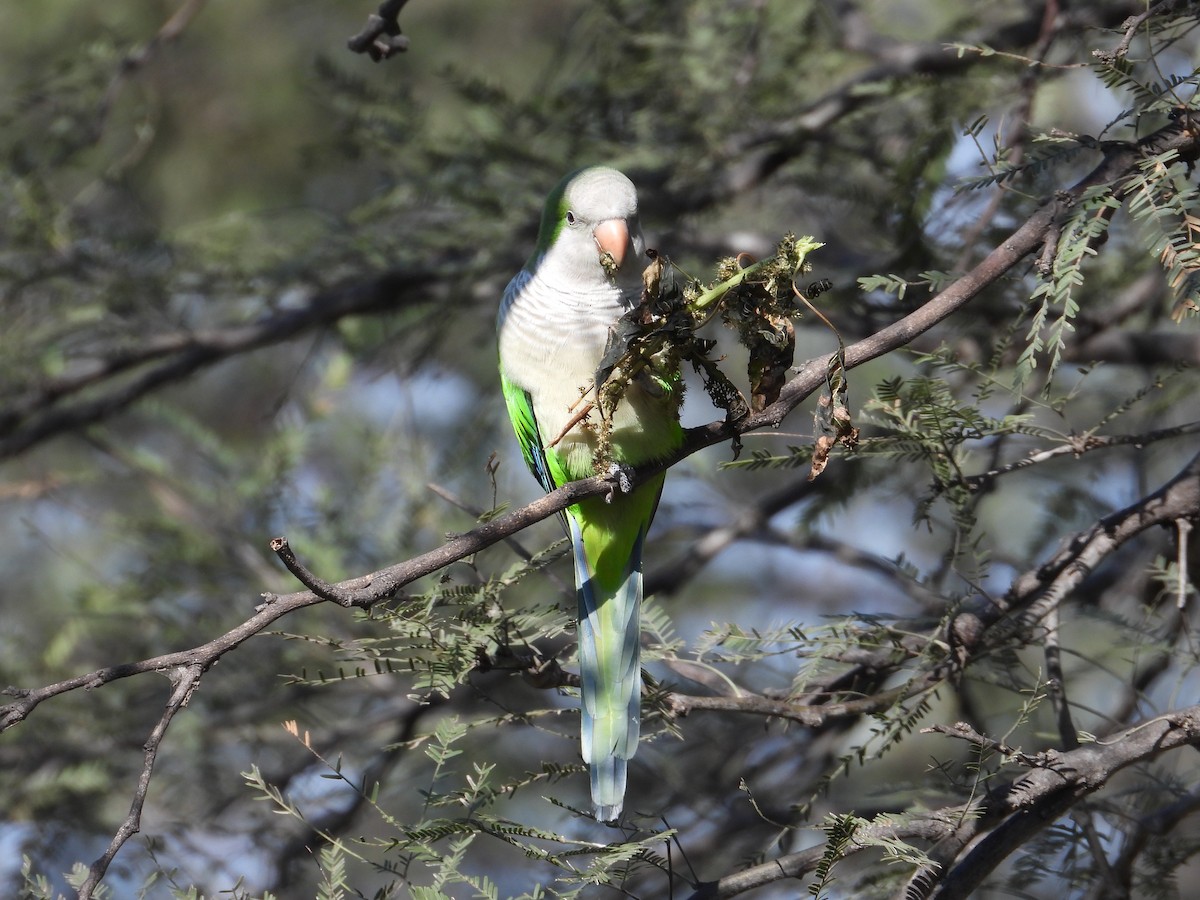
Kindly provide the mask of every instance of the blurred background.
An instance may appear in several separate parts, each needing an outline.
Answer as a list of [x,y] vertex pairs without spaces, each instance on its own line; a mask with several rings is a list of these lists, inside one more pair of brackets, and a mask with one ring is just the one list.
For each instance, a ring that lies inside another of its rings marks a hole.
[[[264,593],[298,589],[267,547],[281,533],[320,577],[333,582],[410,558],[493,512],[535,499],[499,395],[493,330],[499,296],[532,248],[543,198],[567,170],[599,161],[622,167],[639,186],[648,241],[701,281],[729,254],[768,255],[787,231],[824,241],[811,274],[835,285],[817,301],[850,343],[900,318],[978,262],[1055,191],[1069,187],[1101,160],[1094,140],[1133,140],[1167,123],[1166,104],[1140,95],[1130,83],[1172,84],[1189,103],[1198,45],[1186,14],[1134,41],[1127,84],[1094,62],[1143,4],[1102,1],[1074,11],[1049,3],[541,0],[413,0],[400,15],[411,49],[380,64],[345,49],[374,6],[354,0],[204,2],[44,0],[0,6],[0,684],[26,688],[208,642],[249,617]],[[122,849],[106,880],[115,896],[319,896],[339,863],[319,854],[335,837],[353,896],[487,896],[486,878],[500,896],[674,896],[778,854],[823,844],[827,812],[897,813],[959,802],[973,750],[916,728],[963,718],[1027,748],[1055,742],[1039,640],[1028,633],[999,646],[962,682],[881,714],[808,727],[759,714],[698,712],[676,719],[652,688],[624,829],[608,829],[571,812],[586,805],[574,697],[477,662],[531,646],[573,668],[573,594],[558,523],[549,520],[517,536],[535,564],[503,542],[420,583],[370,614],[316,606],[224,656],[171,727],[156,766],[140,834]],[[908,347],[850,373],[850,400],[864,443],[809,484],[812,401],[771,434],[748,434],[736,466],[728,444],[697,454],[671,471],[647,555],[646,670],[662,693],[800,695],[902,634],[928,634],[963,597],[1000,595],[1075,532],[1161,485],[1196,452],[1198,320],[1169,318],[1191,295],[1191,269],[1161,265],[1160,225],[1118,213],[1075,295],[1048,308],[1046,349],[1029,355],[1043,281],[1030,260],[990,284],[968,308]],[[68,891],[64,873],[101,855],[130,806],[146,740],[170,689],[166,677],[146,675],[52,698],[0,738],[0,894]],[[1097,733],[1195,697],[1185,611],[1172,613],[1181,578],[1172,534],[1153,534],[1109,559],[1062,614],[1067,671],[1080,727]],[[995,876],[994,896],[1055,896],[1092,878],[1070,822]],[[1088,434],[1149,436],[1094,453],[1065,454],[968,491],[969,478]],[[890,893],[906,873],[876,853],[839,887],[845,897]],[[1120,789],[1184,790],[1195,767],[1178,760],[1130,777]],[[832,354],[837,338],[810,314],[797,320],[797,361]],[[685,425],[720,418],[697,381],[689,388]],[[715,325],[728,373],[744,388],[745,352]],[[900,685],[920,658],[900,657],[862,693]],[[796,897],[800,883],[784,881],[752,896]],[[1105,820],[1099,843],[1117,847],[1121,826]],[[311,748],[282,727],[294,719]]]

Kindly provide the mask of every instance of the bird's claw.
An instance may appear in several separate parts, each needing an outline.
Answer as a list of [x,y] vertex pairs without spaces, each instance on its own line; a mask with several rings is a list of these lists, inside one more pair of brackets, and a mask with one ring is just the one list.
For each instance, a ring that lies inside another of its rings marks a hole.
[[605,496],[605,501],[611,503],[614,495],[619,493],[628,495],[633,489],[633,468],[613,461],[609,466],[604,477],[612,485],[609,491]]

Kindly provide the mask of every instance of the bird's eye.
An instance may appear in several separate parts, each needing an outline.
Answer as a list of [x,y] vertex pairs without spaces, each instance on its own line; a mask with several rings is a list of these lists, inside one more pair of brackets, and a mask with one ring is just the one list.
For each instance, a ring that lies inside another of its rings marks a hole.
[[567,210],[565,217],[566,223],[573,226],[576,222],[576,217],[573,211]]

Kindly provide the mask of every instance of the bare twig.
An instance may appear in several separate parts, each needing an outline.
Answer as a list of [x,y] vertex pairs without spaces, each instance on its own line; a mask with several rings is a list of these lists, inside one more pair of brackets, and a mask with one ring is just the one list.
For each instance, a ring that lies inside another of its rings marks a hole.
[[691,540],[685,552],[671,562],[657,566],[645,577],[644,594],[676,594],[710,562],[738,541],[753,540],[769,545],[827,554],[843,565],[851,565],[891,580],[918,605],[929,607],[936,602],[941,610],[941,599],[929,588],[903,575],[895,563],[830,535],[814,533],[799,536],[771,526],[771,520],[781,512],[819,493],[820,488],[804,478],[797,478],[737,509],[730,520],[710,528]]
[[530,685],[540,690],[546,690],[567,687],[579,688],[581,681],[577,674],[562,668],[556,657],[543,655],[531,646],[515,647],[503,645],[491,654],[480,653],[477,665],[478,671],[507,670],[519,672]]
[[185,0],[151,39],[140,47],[130,52],[122,59],[117,71],[109,83],[104,95],[99,104],[96,133],[101,133],[119,94],[127,79],[148,63],[159,50],[177,39],[206,4],[207,0]]
[[1188,548],[1189,536],[1194,527],[1192,521],[1185,517],[1175,520],[1176,538],[1177,598],[1177,607],[1182,610],[1186,604],[1189,591],[1188,574]]
[[1067,692],[1067,686],[1062,661],[1062,650],[1060,640],[1060,609],[1058,604],[1051,604],[1041,622],[1044,643],[1043,654],[1046,663],[1047,691],[1055,716],[1058,727],[1059,738],[1064,748],[1073,749],[1079,745],[1079,736],[1072,717]]
[[193,664],[175,668],[167,672],[172,684],[172,691],[161,716],[144,745],[144,762],[129,812],[115,834],[104,854],[93,862],[78,894],[79,900],[90,900],[117,854],[129,838],[140,831],[141,818],[158,751],[168,728],[176,713],[186,705],[197,687],[206,667],[201,665]]
[[1139,14],[1128,18],[1121,24],[1121,29],[1124,33],[1121,41],[1111,50],[1096,50],[1092,52],[1095,57],[1110,65],[1125,58],[1132,42],[1141,27],[1150,19],[1161,14],[1169,13],[1179,4],[1180,0],[1159,0]]
[[[1021,166],[1030,136],[1028,125],[1040,82],[1036,66],[1028,65],[1020,77],[1017,92],[1017,100],[1006,119],[1014,123],[1008,138],[1006,164],[1014,170]],[[981,237],[992,224],[1007,197],[1008,186],[1000,182],[989,199],[988,204],[962,236],[961,244],[963,248],[954,269],[962,269],[969,264],[973,247],[977,246]],[[1050,0],[1044,7],[1038,40],[1030,55],[1031,61],[1044,62],[1054,41],[1061,32],[1065,21],[1057,0]],[[1044,251],[1036,264],[1040,271],[1045,264],[1044,259],[1047,251],[1052,259],[1058,240],[1058,230],[1048,233]]]
[[[277,896],[292,896],[302,889],[294,883],[296,867],[287,866],[287,861],[310,857],[315,846],[333,836],[343,834],[357,822],[361,813],[371,802],[372,792],[406,756],[405,744],[415,736],[419,722],[440,707],[444,700],[433,695],[414,705],[392,724],[393,734],[381,743],[381,748],[362,769],[349,802],[341,806],[333,805],[304,822],[305,826],[282,845],[275,857],[282,862],[276,867],[275,882],[263,894],[271,893]],[[313,750],[318,759],[324,758]]]
[[1200,809],[1200,790],[1194,790],[1181,797],[1176,801],[1151,813],[1128,825],[1132,830],[1109,867],[1110,877],[1095,880],[1095,885],[1088,896],[1088,900],[1120,900],[1134,896],[1132,889],[1135,872],[1135,864],[1141,859],[1148,843],[1154,839],[1168,834],[1181,820],[1194,814]]
[[[430,482],[427,487],[432,492],[454,506],[473,516],[477,520],[482,519],[485,515],[484,511],[467,502],[443,486]],[[555,573],[545,566],[539,566],[537,570],[567,596],[574,597],[576,588],[567,584]],[[518,557],[527,562],[533,562],[534,554],[530,551],[516,538],[510,536],[504,539],[504,543],[510,547]]]
[[840,718],[875,713],[934,689],[1002,641],[1017,620],[1044,621],[1047,610],[1054,607],[1107,556],[1150,527],[1171,526],[1179,518],[1200,516],[1200,453],[1169,482],[1150,495],[1073,536],[1053,559],[1017,577],[1003,599],[978,598],[952,618],[936,640],[950,647],[952,654],[915,672],[903,685],[857,699],[828,701],[828,697],[844,696],[838,686],[872,674],[885,676],[898,668],[892,647],[869,655],[821,692],[797,698],[774,699],[755,694],[712,697],[674,693],[667,696],[669,709],[680,716],[694,710],[728,711],[795,720],[812,727]]
[[937,724],[921,729],[921,733],[935,733],[966,741],[984,751],[998,753],[1027,767],[1033,767],[1044,763],[1044,758],[1041,754],[1031,755],[1000,740],[994,739],[980,733],[968,723],[960,721],[952,725]]
[[934,891],[907,895],[915,898],[928,896],[931,900],[954,900],[970,897],[992,870],[1016,848],[1047,827],[1082,798],[1103,786],[1119,771],[1135,763],[1155,758],[1177,747],[1200,745],[1200,707],[1195,706],[1162,715],[1125,729],[1097,743],[1085,744],[1074,750],[1056,754],[1051,764],[1031,770],[1012,782],[995,787],[985,800],[984,814],[971,820],[972,828],[961,846],[979,835],[985,835],[941,877]]
[[[877,94],[870,86],[921,76],[946,77],[975,68],[972,58],[934,41],[903,41],[886,39],[864,45],[847,40],[848,47],[875,61],[873,65],[801,107],[797,115],[737,131],[715,155],[720,168],[694,189],[676,199],[675,212],[697,210],[729,198],[743,196],[747,190],[761,184],[816,141],[822,139],[830,125],[864,108]],[[1027,6],[1025,16],[969,37],[969,41],[997,52],[1027,47],[1043,36],[1046,26],[1044,5]],[[1127,14],[1118,8],[1097,8],[1087,7],[1088,27],[1113,27]],[[1084,16],[1086,10],[1067,4],[1057,31],[1065,31],[1079,24],[1072,19]],[[843,21],[854,18],[858,8],[847,3]]]
[[[574,427],[588,418],[595,407],[594,401],[589,401],[583,402],[585,398],[581,397],[579,401],[583,403],[573,414],[557,435],[545,444],[545,448],[548,449],[555,447],[567,434]],[[594,388],[589,388],[588,391],[592,392]]]
[[1066,443],[1044,450],[1036,451],[1011,463],[963,479],[964,484],[970,491],[979,491],[991,486],[998,477],[1064,456],[1078,457],[1095,450],[1120,446],[1132,446],[1139,449],[1159,441],[1196,433],[1200,433],[1200,421],[1138,434],[1112,435],[1086,435],[1071,439]]
[[820,698],[810,694],[804,699],[814,702],[799,702],[795,700],[770,698],[757,694],[742,693],[736,696],[718,696],[692,695],[675,692],[666,696],[668,711],[675,715],[685,715],[694,710],[733,712],[791,720],[810,727],[816,727],[835,720],[880,712],[913,695],[907,688],[903,687],[880,692],[859,699],[819,702]]
[[1167,329],[1141,330],[1136,329],[1122,330],[1113,329],[1096,334],[1070,346],[1064,354],[1065,360],[1090,363],[1106,362],[1149,366],[1184,362],[1194,365],[1200,365],[1200,339],[1197,335]]
[[646,595],[661,593],[672,594],[705,565],[733,543],[762,531],[773,516],[813,494],[818,489],[803,479],[791,480],[782,488],[763,497],[747,507],[731,522],[713,529],[690,545],[685,554],[670,565],[660,567],[647,577],[644,588]]

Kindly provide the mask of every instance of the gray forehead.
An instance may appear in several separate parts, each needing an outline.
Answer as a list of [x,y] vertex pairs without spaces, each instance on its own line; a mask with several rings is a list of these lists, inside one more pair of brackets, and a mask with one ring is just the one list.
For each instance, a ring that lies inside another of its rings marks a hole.
[[635,186],[623,173],[611,168],[598,167],[583,170],[572,180],[565,193],[565,199],[572,210],[578,215],[608,217],[618,216],[629,217],[637,213],[637,198]]

